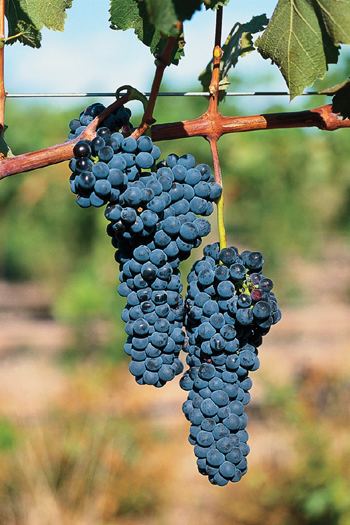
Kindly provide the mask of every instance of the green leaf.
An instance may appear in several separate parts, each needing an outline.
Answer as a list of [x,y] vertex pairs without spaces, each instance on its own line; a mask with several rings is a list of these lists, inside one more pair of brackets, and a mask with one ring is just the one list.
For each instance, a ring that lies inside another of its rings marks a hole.
[[11,45],[14,41],[19,41],[23,44],[38,48],[41,41],[41,31],[44,26],[49,29],[63,31],[66,17],[66,10],[72,7],[72,0],[5,0],[5,13],[8,23],[8,37],[17,36],[9,41]]
[[14,156],[11,150],[7,144],[4,138],[4,134],[7,128],[7,126],[5,125],[0,135],[0,157],[10,157]]
[[[181,33],[178,37],[177,42],[174,46],[171,55],[170,60],[170,64],[177,65],[182,57],[185,55],[184,50],[185,42],[183,33]],[[155,52],[155,55],[161,55],[164,49],[167,42],[167,38],[162,38],[159,42]]]
[[[150,47],[151,52],[156,55],[160,55],[164,49],[167,41],[168,35],[164,34],[160,29],[156,29],[150,18],[147,8],[148,2],[133,0],[111,0],[110,15],[111,29],[121,30],[134,29],[135,33],[138,37],[146,46]],[[173,33],[178,35],[177,45],[175,45],[171,56],[170,63],[177,65],[181,57],[184,56],[184,47],[185,43],[183,33],[178,34],[177,30]],[[166,9],[166,5],[163,1],[159,9]],[[156,13],[158,12],[153,3],[152,5]],[[168,18],[167,24],[169,24],[171,19]],[[173,20],[178,20],[176,16]]]
[[195,12],[198,10],[200,10],[204,0],[172,0],[175,10],[178,20],[182,22],[186,20],[190,20]]
[[178,23],[178,18],[175,11],[174,5],[172,0],[144,0],[146,5],[149,18],[153,25],[164,35],[177,36],[178,32],[176,28],[176,24]]
[[290,90],[291,99],[300,94],[318,78],[323,79],[330,63],[337,63],[339,52],[339,43],[350,44],[350,0],[279,0],[269,24],[263,35],[256,42],[258,50],[265,59],[271,59],[279,68]]
[[152,53],[154,53],[161,39],[161,35],[159,31],[156,31],[149,19],[145,3],[134,0],[111,0],[110,15],[110,28],[117,30],[124,30],[133,29],[138,38],[147,46],[150,47]]
[[324,89],[317,92],[318,94],[333,95],[338,92],[341,88],[345,87],[350,81],[350,79],[348,79],[343,82],[334,86],[333,87]]
[[[252,39],[252,34],[262,31],[268,25],[268,20],[265,14],[253,17],[249,22],[242,24],[237,23],[231,30],[222,48],[223,54],[220,64],[220,89],[225,90],[229,84],[227,78],[231,68],[236,66],[239,58],[249,53],[255,49]],[[211,80],[213,65],[213,60],[211,60],[204,71],[198,77],[201,82],[203,87],[203,91],[208,91]]]
[[226,6],[229,2],[231,0],[204,0],[205,6],[207,10],[210,9],[214,10],[221,6]]
[[175,36],[179,35],[178,23],[191,18],[195,11],[200,9],[203,0],[111,0],[110,15],[111,28],[121,30],[134,29],[135,33],[144,44],[150,47],[152,52],[154,53],[158,44],[162,37]]
[[333,88],[335,94],[332,100],[332,109],[333,113],[338,113],[345,119],[350,119],[350,80],[348,80]]
[[[19,33],[17,33],[18,37],[16,37],[22,44],[27,45],[34,48],[39,48],[41,44],[41,35],[40,31],[36,30],[33,26],[23,21],[19,20],[16,28]],[[12,39],[5,43],[10,44],[16,39]]]
[[317,6],[327,32],[331,38],[334,44],[350,44],[350,0],[314,0]]

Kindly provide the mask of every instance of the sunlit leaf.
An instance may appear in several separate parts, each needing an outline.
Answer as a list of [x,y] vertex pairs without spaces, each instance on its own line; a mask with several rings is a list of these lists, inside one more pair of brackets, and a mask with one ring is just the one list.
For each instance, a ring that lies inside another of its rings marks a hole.
[[155,52],[161,38],[160,32],[156,31],[149,19],[145,3],[134,0],[112,0],[110,10],[110,23],[112,29],[123,30],[133,29],[138,38],[147,46],[150,47],[151,53]]
[[138,37],[143,43],[151,48],[152,53],[154,53],[162,37],[177,36],[181,30],[179,23],[191,18],[196,10],[200,9],[203,0],[188,0],[185,2],[181,0],[111,0],[110,15],[110,20],[112,29],[120,29],[122,30],[133,29]]
[[149,18],[152,23],[162,34],[166,35],[175,36],[178,34],[178,30],[176,29],[176,25],[178,22],[178,18],[175,11],[173,1],[171,0],[144,0],[146,5]]
[[41,36],[40,32],[43,27],[50,29],[63,31],[66,17],[66,10],[72,7],[72,0],[5,0],[5,12],[8,23],[8,37],[19,35],[9,41],[10,44],[18,40],[22,43],[36,48],[40,47]]
[[258,39],[256,43],[258,50],[265,59],[271,59],[279,68],[289,87],[291,98],[301,94],[307,86],[311,86],[317,78],[323,79],[329,64],[337,63],[339,52],[339,43],[350,44],[350,0],[335,1],[331,0],[279,0],[276,8],[268,26],[261,38]]
[[[178,19],[177,15],[172,18],[169,16],[170,10],[166,11],[166,5],[163,1],[161,6],[147,0],[147,2],[135,0],[111,0],[110,15],[111,29],[122,30],[134,29],[135,33],[138,37],[146,46],[150,47],[151,52],[156,55],[160,55],[164,49],[166,43],[170,32],[165,31],[165,25],[162,27],[162,21],[152,17],[158,13],[167,12],[168,16],[166,24],[176,23]],[[178,29],[176,29],[173,34],[178,36],[177,46],[175,44],[169,63],[177,65],[181,57],[184,56],[184,47],[185,43],[183,33],[178,34]],[[153,21],[159,25],[156,30]],[[148,11],[149,6],[150,12]]]

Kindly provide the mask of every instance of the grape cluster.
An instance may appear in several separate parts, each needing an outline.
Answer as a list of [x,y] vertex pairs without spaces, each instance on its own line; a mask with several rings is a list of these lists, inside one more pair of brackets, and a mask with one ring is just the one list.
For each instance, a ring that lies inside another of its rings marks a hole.
[[[69,165],[72,172],[70,178],[71,191],[77,195],[77,203],[84,208],[91,206],[100,207],[108,202],[117,202],[122,181],[119,180],[118,184],[114,184],[113,173],[108,177],[112,168],[120,168],[120,161],[125,168],[128,163],[120,158],[116,163],[115,152],[123,151],[122,146],[130,133],[133,128],[129,121],[131,114],[130,109],[121,107],[107,117],[98,127],[96,137],[92,140],[83,139],[76,143],[73,149],[74,156]],[[69,140],[78,137],[90,122],[105,109],[104,105],[97,103],[90,106],[80,113],[80,118],[71,120],[70,127]],[[157,147],[154,154],[160,153]]]
[[[234,246],[220,250],[219,243],[206,246],[203,251],[203,258],[194,264],[188,276],[187,295],[183,300],[179,266],[211,231],[207,218],[214,210],[214,202],[220,197],[222,190],[206,164],[197,164],[193,155],[168,155],[165,160],[158,161],[161,152],[148,136],[142,136],[135,140],[130,134],[130,111],[121,108],[104,120],[93,140],[81,140],[74,145],[74,157],[70,163],[70,186],[81,208],[106,206],[107,233],[111,238],[120,272],[118,292],[127,302],[122,313],[127,339],[123,349],[131,358],[129,369],[137,383],[160,387],[183,372],[183,364],[179,357],[180,350],[186,350],[189,368],[180,378],[180,387],[189,394],[181,409],[191,424],[189,440],[194,447],[199,472],[207,476],[212,484],[223,486],[240,480],[247,470],[248,439],[246,406],[249,402],[252,383],[249,373],[259,368],[258,348],[272,325],[277,323],[281,317],[271,280],[262,274],[263,257],[260,252],[243,251],[240,255]],[[101,104],[94,104],[81,113],[80,118],[71,121],[69,139],[75,138],[105,107]]]
[[204,248],[204,257],[195,263],[188,277],[186,304],[188,310],[185,321],[188,338],[186,362],[190,367],[180,380],[180,387],[189,392],[187,401],[183,404],[183,412],[191,424],[189,441],[193,444],[199,471],[208,476],[211,483],[224,486],[230,481],[239,481],[247,469],[246,456],[249,452],[246,414],[243,407],[250,401],[249,389],[253,385],[248,373],[259,368],[258,349],[271,326],[279,321],[281,314],[272,290],[273,282],[262,275],[263,255],[259,252],[246,251],[239,254],[235,246],[219,250],[219,242]]
[[[178,268],[180,261],[189,257],[192,248],[200,245],[203,237],[209,234],[211,227],[207,218],[214,210],[213,202],[221,195],[222,189],[205,163],[197,165],[192,155],[179,156],[172,154],[156,165],[161,152],[148,136],[141,136],[136,140],[130,136],[126,137],[102,124],[93,140],[81,140],[74,147],[74,158],[71,162],[71,190],[77,194],[77,202],[82,207],[106,205],[105,216],[109,222],[107,231],[116,250],[115,257],[120,267],[120,277],[119,294],[127,299],[127,304],[122,314],[128,338],[124,348],[126,353],[131,356],[130,370],[138,383],[161,386],[183,371],[183,366],[178,356],[186,338],[183,329],[185,310],[181,293],[182,287]],[[87,116],[94,116],[99,107],[94,106],[82,113],[81,123],[88,123]]]
[[[178,268],[180,261],[188,257],[192,248],[199,245],[202,237],[210,233],[210,224],[207,219],[197,218],[194,212],[176,216],[168,199],[168,208],[142,208],[142,204],[137,198],[136,203],[129,199],[128,206],[123,208],[120,204],[106,206],[105,217],[111,221],[106,230],[112,238],[113,245],[117,248],[116,259],[120,264],[120,284],[118,290],[120,295],[127,297],[127,307],[123,310],[122,318],[126,323],[125,329],[129,337],[125,346],[125,352],[132,357],[130,369],[137,382],[161,386],[176,375],[182,372],[183,366],[178,357],[184,343],[185,335],[182,329],[185,312],[181,293],[182,285]],[[164,175],[162,166],[150,181],[158,183],[160,179],[164,183],[172,177]],[[150,199],[156,203],[160,200],[165,203],[164,195],[170,195],[163,190],[159,195],[160,199]],[[130,189],[142,187],[129,185]],[[211,183],[214,190],[218,185]],[[140,193],[148,187],[144,186]],[[135,228],[139,223],[141,228]],[[152,183],[153,188],[158,187]]]
[[[191,156],[178,157],[172,154],[165,162],[173,163],[173,168],[161,164],[156,173],[141,172],[137,181],[128,181],[124,190],[120,195],[118,204],[110,204],[106,207],[105,216],[111,222],[106,229],[116,250],[116,259],[120,264],[120,285],[118,289],[120,295],[127,297],[127,306],[123,312],[122,317],[126,324],[125,330],[129,336],[124,348],[126,353],[131,356],[130,370],[138,383],[160,386],[182,372],[183,366],[178,357],[184,343],[185,335],[182,329],[185,312],[181,293],[182,285],[178,268],[180,261],[189,257],[192,248],[200,245],[202,237],[210,233],[210,222],[204,218],[198,218],[193,210],[206,215],[212,212],[213,202],[221,193],[221,187],[213,181],[209,168],[205,165],[195,168],[195,159]],[[177,182],[178,173],[182,173],[183,181]],[[184,160],[187,164],[188,169],[183,165]],[[152,144],[149,138],[150,148]]]
[[166,254],[160,249],[151,250],[146,246],[138,246],[133,252],[132,258],[123,265],[118,289],[119,295],[127,297],[127,305],[122,314],[128,339],[124,347],[125,352],[132,358],[129,368],[131,373],[139,384],[146,384],[160,387],[183,371],[183,363],[178,357],[185,340],[185,334],[182,328],[185,311],[181,293],[182,285],[179,275],[179,271],[175,269],[168,263]]

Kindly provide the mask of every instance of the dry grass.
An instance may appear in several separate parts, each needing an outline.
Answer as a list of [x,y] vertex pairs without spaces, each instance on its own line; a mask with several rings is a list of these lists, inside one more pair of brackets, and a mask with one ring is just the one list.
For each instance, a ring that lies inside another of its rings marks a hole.
[[251,432],[249,470],[241,482],[224,488],[212,486],[197,472],[192,447],[187,443],[188,423],[180,413],[181,401],[186,397],[175,384],[158,390],[146,387],[142,388],[131,381],[126,366],[116,370],[84,365],[69,377],[64,395],[35,417],[12,419],[12,428],[17,428],[17,438],[13,440],[13,446],[1,451],[0,524],[7,525],[167,525],[198,523],[209,525],[216,521],[222,524],[257,525],[268,523],[273,525],[306,524],[345,525],[350,522],[350,510],[348,494],[350,470],[348,435],[350,428],[348,404],[350,393],[349,382],[340,383],[336,375],[311,369],[293,383],[277,388],[261,384],[261,401],[252,404],[248,428]]

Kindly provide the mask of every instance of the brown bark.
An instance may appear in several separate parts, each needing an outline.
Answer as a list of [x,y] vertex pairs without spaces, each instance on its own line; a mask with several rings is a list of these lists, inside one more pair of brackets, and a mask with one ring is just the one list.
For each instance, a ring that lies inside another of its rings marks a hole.
[[[258,130],[315,127],[322,130],[333,131],[338,129],[350,127],[350,119],[341,119],[339,115],[332,112],[332,105],[326,105],[310,110],[297,112],[266,114],[251,116],[224,117],[219,112],[213,118],[207,113],[193,120],[156,125],[152,126],[152,138],[155,142],[163,140],[169,140],[197,136],[201,136],[207,139],[212,138],[218,138],[225,134]],[[81,138],[93,138],[98,123],[95,119],[86,129],[84,133],[77,139],[42,150],[3,159],[0,163],[0,179],[16,174],[29,171],[71,159],[73,155],[74,144]],[[111,107],[127,102],[126,95],[106,109],[106,113],[99,116],[104,118],[112,111]]]
[[219,137],[225,134],[229,133],[253,131],[257,130],[314,127],[327,131],[333,131],[338,129],[350,127],[350,119],[342,120],[338,114],[332,113],[332,105],[325,105],[315,109],[297,112],[264,114],[251,116],[245,116],[223,117],[219,112],[213,120],[207,112],[198,118],[190,121],[185,121],[168,124],[163,124],[157,125],[152,128],[152,139],[155,141],[168,140],[187,137],[197,136],[208,137],[217,135]]

